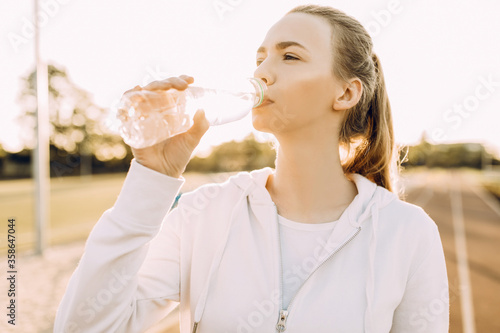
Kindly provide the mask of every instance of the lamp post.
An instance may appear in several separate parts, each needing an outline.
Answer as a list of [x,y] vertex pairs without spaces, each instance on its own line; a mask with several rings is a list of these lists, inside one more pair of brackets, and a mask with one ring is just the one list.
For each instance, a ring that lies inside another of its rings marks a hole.
[[36,83],[37,110],[36,111],[36,145],[33,151],[33,158],[32,169],[35,186],[34,187],[35,237],[35,253],[41,255],[46,247],[49,215],[50,189],[50,173],[49,166],[50,162],[49,149],[49,121],[48,98],[48,79],[47,64],[41,59],[40,52],[40,48],[39,6],[39,0],[34,0],[35,43]]

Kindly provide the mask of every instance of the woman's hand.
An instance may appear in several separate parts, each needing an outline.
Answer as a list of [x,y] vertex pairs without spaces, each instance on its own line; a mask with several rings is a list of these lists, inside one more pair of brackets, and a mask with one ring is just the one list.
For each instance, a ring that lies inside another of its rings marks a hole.
[[[204,110],[198,110],[193,119],[194,122],[190,129],[186,132],[178,134],[152,146],[140,149],[132,148],[132,151],[137,162],[149,168],[175,178],[179,178],[184,171],[191,157],[192,153],[209,127],[209,123],[204,114]],[[123,94],[126,94],[131,91],[138,90],[167,90],[173,88],[181,91],[186,89],[188,85],[195,81],[192,77],[185,75],[178,77],[171,77],[164,80],[151,82],[142,89],[139,85]]]

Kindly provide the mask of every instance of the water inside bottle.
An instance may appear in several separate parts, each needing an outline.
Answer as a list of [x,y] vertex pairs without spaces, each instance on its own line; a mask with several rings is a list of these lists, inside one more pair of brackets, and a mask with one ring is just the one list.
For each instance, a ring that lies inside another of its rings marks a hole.
[[159,142],[179,133],[186,132],[192,125],[192,118],[198,109],[204,109],[206,118],[212,126],[220,125],[241,119],[249,113],[256,104],[262,102],[267,86],[257,79],[248,79],[244,81],[231,82],[235,85],[228,90],[220,89],[214,89],[191,86],[184,91],[171,90],[163,91],[152,91],[142,90],[130,92],[122,98],[117,108],[117,117],[121,122],[120,132],[126,143],[136,148],[143,148]]
[[[254,105],[255,97],[255,93],[245,92],[234,92],[222,90],[208,89],[206,88],[199,92],[202,95],[196,99],[188,100],[186,104],[186,112],[193,115],[199,109],[204,109],[206,117],[211,126],[221,125],[230,122],[238,120],[242,118],[249,113]],[[193,94],[198,93],[195,86],[190,88]]]

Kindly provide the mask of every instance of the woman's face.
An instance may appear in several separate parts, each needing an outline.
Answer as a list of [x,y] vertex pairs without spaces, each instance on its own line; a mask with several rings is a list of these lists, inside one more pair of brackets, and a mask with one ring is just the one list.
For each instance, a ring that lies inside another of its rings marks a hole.
[[263,79],[268,84],[268,97],[274,102],[252,109],[253,124],[256,129],[264,132],[283,133],[299,129],[309,129],[316,131],[320,128],[329,130],[338,127],[339,120],[332,108],[334,99],[342,93],[342,83],[332,75],[332,70],[331,27],[326,20],[309,14],[299,13],[292,13],[287,15],[270,28],[256,55],[257,67],[253,76]]

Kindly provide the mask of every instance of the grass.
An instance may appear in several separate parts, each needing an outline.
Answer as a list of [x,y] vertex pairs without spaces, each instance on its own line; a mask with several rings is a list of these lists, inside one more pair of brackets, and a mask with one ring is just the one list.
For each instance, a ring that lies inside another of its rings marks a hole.
[[[47,233],[47,245],[53,245],[85,240],[104,211],[112,207],[122,187],[126,174],[119,174],[94,175],[90,177],[66,177],[52,178],[50,186],[50,215]],[[31,179],[0,181],[0,222],[3,226],[0,230],[0,251],[5,251],[7,247],[7,222],[9,218],[15,218],[16,249],[21,252],[34,250],[35,244],[34,202],[33,197],[34,185]],[[180,192],[190,191],[207,182],[222,182],[234,173],[206,174],[187,172],[182,175],[187,179]]]
[[[71,177],[51,179],[50,200],[50,215],[47,234],[48,238],[48,245],[65,243],[85,239],[94,225],[105,210],[112,206],[121,188],[125,175],[120,173],[111,175],[100,175],[89,178]],[[32,179],[21,180],[1,181],[0,186],[0,210],[1,218],[4,222],[4,227],[0,230],[0,234],[3,239],[7,239],[7,218],[16,218],[16,237],[17,249],[21,251],[34,248],[35,241],[34,202],[33,197],[34,185]],[[5,242],[1,242],[2,251],[5,247]]]

